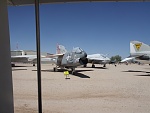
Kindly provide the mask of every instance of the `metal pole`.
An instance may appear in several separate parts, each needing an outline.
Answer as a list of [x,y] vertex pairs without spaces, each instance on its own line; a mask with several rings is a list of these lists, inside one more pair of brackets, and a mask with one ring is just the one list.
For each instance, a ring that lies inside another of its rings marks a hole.
[[38,85],[38,113],[42,113],[42,94],[41,91],[42,93],[41,88],[41,60],[40,56],[41,58],[40,51],[40,28],[39,13],[39,0],[35,0],[35,11],[36,25],[36,41],[37,55],[37,71]]
[[13,80],[11,64],[11,60],[10,45],[10,41],[9,22],[8,13],[7,0],[0,0],[0,54],[1,52],[0,59],[0,113],[14,113],[14,105],[13,84]]

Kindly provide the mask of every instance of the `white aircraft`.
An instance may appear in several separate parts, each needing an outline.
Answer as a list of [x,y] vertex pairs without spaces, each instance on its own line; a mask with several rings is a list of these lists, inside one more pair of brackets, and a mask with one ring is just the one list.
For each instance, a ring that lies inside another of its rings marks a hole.
[[[37,64],[37,55],[27,55],[26,52],[25,52],[22,50],[13,50],[15,51],[11,51],[12,56],[11,57],[11,62],[12,66],[15,66],[16,63],[29,63],[33,64],[34,67],[36,62]],[[55,63],[56,55],[64,55],[62,54],[66,53],[66,51],[65,47],[61,45],[57,45],[57,50],[56,54],[47,56],[41,55],[41,62],[43,63],[47,62],[45,63]],[[50,58],[47,58],[48,57]]]
[[150,64],[150,46],[146,44],[142,43],[144,42],[136,41],[131,41],[130,44],[130,56],[135,58],[135,60],[141,63],[148,64]]
[[[12,66],[15,66],[15,63],[32,63],[34,67],[36,65],[34,64],[38,61],[36,61],[37,57],[37,55],[18,55],[16,56],[11,56],[11,62]],[[41,58],[43,57],[47,57],[42,55],[41,54]]]
[[88,61],[86,57],[87,57],[87,55],[85,51],[78,47],[74,48],[73,49],[71,52],[67,52],[67,51],[64,46],[61,45],[57,46],[57,52],[55,52],[59,54],[49,55],[48,57],[50,58],[41,58],[41,61],[49,62],[52,63],[56,65],[57,66],[52,69],[55,71],[53,72],[58,71],[59,67],[61,69],[71,69],[72,74],[75,74],[75,68],[78,66],[87,64]]
[[131,62],[134,62],[135,61],[135,57],[128,57],[120,61],[122,63],[127,63],[127,64]]
[[[106,64],[110,62],[110,58],[109,58],[102,54],[93,54],[91,55],[87,55],[88,63],[92,63],[92,66],[94,69],[95,65],[93,64],[103,64],[104,66],[102,67],[106,67]],[[86,67],[86,65],[83,66]]]

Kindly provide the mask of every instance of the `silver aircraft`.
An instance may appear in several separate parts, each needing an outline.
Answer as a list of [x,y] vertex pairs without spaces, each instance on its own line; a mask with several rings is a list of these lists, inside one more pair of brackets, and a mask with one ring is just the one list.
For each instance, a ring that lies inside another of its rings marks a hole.
[[63,55],[59,55],[56,59],[56,67],[54,67],[54,71],[57,71],[57,68],[70,68],[73,75],[74,73],[75,75],[75,68],[78,66],[87,64],[88,62],[87,57],[86,59],[87,55],[86,52],[81,49],[82,48],[77,47],[75,48],[70,52],[67,52]]
[[[16,63],[29,63],[33,64],[34,67],[36,65],[34,64],[38,61],[36,61],[37,59],[37,55],[28,55],[22,50],[13,50],[15,51],[11,51],[11,53],[15,53],[15,55],[12,55],[11,58],[11,62],[12,66],[15,66]],[[41,59],[42,57],[46,57],[47,56],[41,55]]]
[[[102,54],[90,54],[92,55],[87,55],[88,63],[91,63],[93,68],[95,67],[95,64],[103,64],[103,67],[106,67],[106,63],[107,64],[110,62],[110,58],[109,58]],[[83,66],[86,67],[86,65]]]
[[65,46],[61,46],[59,45],[60,48],[59,48],[61,52],[56,52],[59,53],[48,57],[51,57],[49,58],[41,58],[41,61],[48,61],[54,64],[56,64],[56,67],[53,68],[54,73],[55,72],[59,70],[57,69],[71,69],[71,73],[74,74],[75,74],[75,68],[78,66],[82,65],[86,65],[88,63],[87,54],[85,51],[78,47],[74,48],[73,49],[71,52],[67,52],[65,48],[63,47]]
[[131,56],[127,57],[120,61],[120,63],[126,63],[126,64],[135,62],[135,57],[129,57]]

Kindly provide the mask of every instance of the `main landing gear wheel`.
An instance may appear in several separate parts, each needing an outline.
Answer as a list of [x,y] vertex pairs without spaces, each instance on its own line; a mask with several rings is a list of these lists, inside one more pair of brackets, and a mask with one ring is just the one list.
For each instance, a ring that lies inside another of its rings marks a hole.
[[105,63],[103,67],[106,67],[106,65]]
[[15,64],[11,64],[12,67],[15,67]]
[[72,71],[72,75],[76,75],[76,72],[74,71]]
[[92,68],[95,68],[95,66],[96,65],[92,64]]
[[55,66],[53,69],[54,72],[57,72],[58,70]]
[[71,74],[74,75],[76,74],[75,69],[73,67],[71,70]]
[[84,67],[87,67],[87,64],[84,64]]

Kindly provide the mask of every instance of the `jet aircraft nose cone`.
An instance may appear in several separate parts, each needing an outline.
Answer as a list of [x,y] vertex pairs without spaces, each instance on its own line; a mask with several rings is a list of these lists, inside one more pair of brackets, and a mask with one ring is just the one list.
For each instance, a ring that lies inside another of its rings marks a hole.
[[85,51],[84,56],[85,57],[87,57],[87,53]]
[[82,56],[79,61],[80,61],[80,64],[84,65],[88,63],[87,54],[86,52],[82,51]]
[[87,57],[87,53],[86,52],[82,52],[82,54],[80,58],[83,60],[85,60]]

